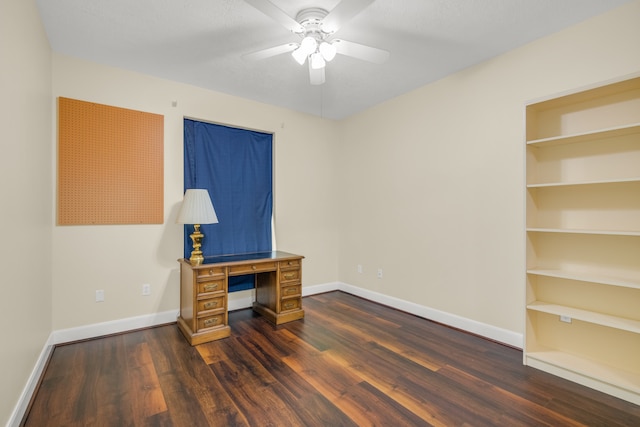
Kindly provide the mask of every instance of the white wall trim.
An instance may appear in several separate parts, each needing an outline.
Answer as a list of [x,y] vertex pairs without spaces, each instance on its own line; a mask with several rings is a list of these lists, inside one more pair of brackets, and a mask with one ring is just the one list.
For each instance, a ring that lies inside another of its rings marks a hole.
[[317,294],[329,292],[337,290],[341,290],[342,284],[339,282],[332,282],[328,283],[304,287],[302,289],[302,293],[303,297]]
[[37,360],[25,386],[10,416],[6,425],[8,427],[18,427],[24,416],[32,396],[36,388],[46,366],[48,360],[53,349],[52,338],[52,334],[50,334]]
[[[404,311],[426,319],[431,320],[476,334],[500,342],[519,348],[523,347],[523,334],[515,332],[418,304],[341,282],[332,282],[317,285],[302,287],[303,296],[308,296],[338,290]],[[96,337],[174,322],[180,313],[176,310],[162,312],[72,328],[54,331],[49,340],[52,345]],[[253,293],[247,293],[247,295],[229,302],[228,310],[232,311],[251,307],[254,299]]]
[[447,325],[456,328],[482,336],[486,338],[519,348],[523,348],[523,334],[515,332],[442,311],[365,289],[350,285],[345,283],[341,283],[339,289],[345,292],[410,313],[420,317]]
[[167,323],[175,322],[179,313],[178,309],[163,312],[155,313],[105,322],[87,325],[73,328],[58,330],[53,332],[53,344],[59,344],[123,332],[148,327],[155,326]]
[[252,290],[248,295],[228,301],[228,311],[233,311],[252,307],[254,299],[254,293]]
[[[94,338],[107,335],[174,322],[175,322],[179,313],[178,309],[162,312],[121,319],[54,331],[50,339],[52,345],[61,344],[86,339]],[[334,282],[332,283],[303,287],[303,296],[312,295],[340,289],[340,283]],[[251,307],[254,299],[254,292],[247,292],[247,295],[234,300],[230,300],[228,308],[229,311],[237,310]]]

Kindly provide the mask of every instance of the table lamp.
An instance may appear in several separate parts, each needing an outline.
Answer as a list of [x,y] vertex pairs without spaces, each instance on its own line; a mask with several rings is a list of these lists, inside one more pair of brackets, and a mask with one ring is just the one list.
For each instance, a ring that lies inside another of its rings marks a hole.
[[191,265],[200,265],[204,260],[203,254],[200,249],[204,235],[199,230],[201,224],[211,224],[218,223],[218,219],[207,190],[205,189],[187,189],[185,193],[183,202],[177,217],[176,223],[185,224],[194,224],[194,231],[190,236],[193,243],[193,250],[191,253],[190,261]]

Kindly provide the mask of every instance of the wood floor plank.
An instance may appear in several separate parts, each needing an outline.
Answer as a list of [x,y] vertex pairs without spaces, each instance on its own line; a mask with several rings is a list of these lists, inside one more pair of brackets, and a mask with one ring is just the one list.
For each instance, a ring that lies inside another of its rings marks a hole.
[[305,319],[276,326],[248,309],[230,313],[231,337],[194,347],[190,346],[174,324],[55,347],[23,425],[31,427],[86,426],[323,426],[510,426],[640,426],[640,407],[523,365],[521,351],[341,292],[333,292],[304,298]]
[[361,382],[360,377],[351,371],[346,370],[323,352],[314,350],[310,351],[301,351],[282,360],[288,365],[308,382],[317,390],[331,401],[336,402],[339,398],[345,394],[347,389]]
[[251,354],[237,339],[231,338],[222,343],[223,348],[227,355],[227,361],[222,361],[209,365],[214,374],[234,403],[246,417],[249,425],[301,425],[297,412],[284,402],[283,396],[291,393],[277,381],[271,373],[254,358]]
[[290,394],[298,398],[315,391],[311,386],[294,372],[282,359],[278,352],[270,346],[270,341],[261,339],[260,337],[248,338],[238,338],[239,343],[268,371],[284,388]]
[[[340,358],[332,354],[333,349],[324,352],[312,351],[305,354],[301,352],[284,359],[288,364],[316,388],[359,425],[431,425],[418,417],[409,409],[403,406],[378,389],[369,386],[348,363],[342,363]],[[374,402],[377,410],[373,411],[370,409]],[[380,397],[381,392],[385,397]],[[374,389],[377,391],[372,395]],[[367,362],[371,361],[370,357]]]
[[[237,338],[238,343],[242,345],[278,382],[282,387],[278,394],[282,401],[293,410],[304,424],[314,425],[343,426],[353,425],[352,421],[341,411],[321,394],[310,384],[289,367],[282,359],[287,354],[294,354],[301,346],[310,351],[316,350],[305,343],[285,329],[280,329],[264,323],[258,324],[258,328],[262,333],[258,334],[254,333]],[[258,412],[254,406],[253,412]]]
[[408,409],[398,403],[387,395],[366,382],[361,382],[356,385],[348,388],[345,394],[340,398],[339,404],[348,415],[360,426],[430,426],[430,424],[413,413]]
[[131,397],[130,401],[132,406],[134,419],[135,424],[141,423],[146,419],[153,416],[167,411],[166,403],[150,352],[147,342],[140,342],[135,344],[129,342],[130,348],[127,359],[127,367],[129,378],[129,393]]
[[[95,359],[99,366],[99,373],[92,388],[88,387],[86,391],[95,393],[95,408],[96,416],[95,425],[99,425],[104,420],[111,420],[126,426],[133,417],[133,410],[130,397],[128,384],[129,374],[123,340],[123,335],[118,335],[104,341],[105,346],[96,348]],[[96,357],[99,353],[103,357]]]
[[[550,410],[563,414],[577,421],[586,425],[597,425],[611,427],[619,427],[640,426],[640,406],[634,405],[629,406],[628,403],[596,391],[588,389],[582,390],[584,393],[575,394],[570,386],[563,392],[555,393],[547,407]],[[604,405],[613,409],[604,413],[601,408]]]
[[317,392],[315,392],[302,397],[296,402],[295,407],[302,422],[298,425],[308,426],[354,427],[359,426],[355,421],[350,418],[341,410],[324,396]]
[[[482,414],[496,423],[506,417],[511,420],[519,420],[524,423],[531,423],[537,425],[547,425],[578,426],[582,424],[569,418],[549,410],[545,407],[524,399],[468,373],[453,367],[447,366],[438,372],[438,375],[454,381],[458,388],[467,394],[466,402],[473,402],[475,412]],[[500,415],[497,419],[495,414]]]
[[[326,350],[330,348],[330,344],[332,333],[326,326],[320,323],[316,323],[315,327],[312,327],[307,314],[304,314],[307,318],[297,322],[293,322],[290,324],[283,325],[283,327],[290,331],[306,343],[320,351]],[[305,307],[305,313],[307,309]]]
[[209,368],[202,360],[196,348],[189,346],[176,327],[172,325],[159,331],[149,330],[153,337],[148,339],[150,346],[151,352],[173,425],[212,426],[225,426],[229,425],[248,426],[246,419],[226,393],[225,389],[217,380]]
[[[440,349],[442,353],[447,354],[450,350],[447,346],[454,342],[454,338],[445,338],[439,335],[443,327],[432,322],[426,322],[422,319],[415,316],[400,312],[381,305],[369,302],[370,306],[367,317],[353,317],[353,311],[349,312],[344,307],[346,303],[318,306],[318,317],[333,319],[340,323],[355,326],[359,332],[375,338],[379,342],[386,341],[403,345],[408,348],[415,349],[416,343],[423,342],[427,344],[436,341],[441,341],[441,346],[430,346],[429,349]],[[452,346],[453,351],[469,351],[482,352],[486,348],[480,345],[472,344],[473,349],[467,347],[471,344],[468,337]],[[391,314],[404,316],[404,324],[398,327],[397,322],[391,322],[392,327],[383,327],[376,319],[383,318]],[[480,339],[477,344],[486,344],[486,340]],[[356,302],[361,299],[355,298]]]
[[495,417],[492,419],[487,419],[482,412],[477,412],[476,409],[484,412],[484,408],[473,404],[473,399],[469,399],[467,395],[461,390],[455,388],[455,384],[451,382],[443,381],[437,372],[427,372],[424,376],[418,377],[400,376],[398,379],[398,389],[402,390],[404,394],[418,396],[424,404],[437,408],[437,412],[433,411],[435,416],[443,425],[452,426],[464,425],[483,426],[496,426]]
[[522,365],[522,352],[508,347],[501,347],[499,352],[488,351],[481,354],[475,351],[457,352],[455,356],[449,359],[446,365],[461,369],[487,382],[507,390],[515,395],[522,397],[542,405],[547,404],[553,396],[546,387],[531,387],[532,382],[536,381],[537,376],[530,376],[534,371]]
[[[360,306],[347,302],[334,301],[329,304],[324,303],[320,304],[313,300],[308,306],[315,307],[322,312],[330,313],[334,316],[340,316],[349,318],[356,324],[365,328],[375,327],[380,330],[387,331],[393,331],[402,327],[402,323],[378,315],[379,311],[375,309],[371,310],[371,306]],[[385,309],[384,305],[379,308]]]
[[437,358],[425,351],[415,351],[415,337],[407,337],[413,341],[403,340],[405,337],[401,330],[394,327],[391,331],[384,331],[374,325],[366,324],[354,325],[348,317],[336,316],[333,312],[329,315],[322,313],[314,317],[315,312],[311,311],[306,322],[315,327],[314,330],[320,328],[320,324],[327,324],[331,326],[331,334],[325,340],[335,340],[337,335],[343,338],[347,341],[363,346],[371,342],[375,342],[381,345],[426,368],[435,371],[444,365],[443,358]]
[[[43,379],[39,389],[38,399],[34,399],[31,411],[35,416],[29,419],[29,425],[37,426],[42,425],[47,420],[56,425],[75,425],[73,419],[75,402],[69,400],[67,396],[78,396],[80,392],[81,380],[84,372],[86,360],[84,350],[75,346],[70,345],[55,347],[47,369],[43,374]],[[64,388],[69,394],[60,393]]]
[[[397,369],[403,368],[392,365],[386,366],[380,370],[381,363],[370,363],[363,364],[361,359],[355,359],[350,355],[343,353],[339,355],[330,350],[325,353],[337,363],[357,374],[362,381],[372,385],[392,399],[433,426],[439,426],[444,427],[448,424],[441,423],[438,408],[430,405],[420,399],[413,393],[403,389],[399,385],[397,379],[399,375]],[[369,356],[366,362],[370,362],[374,358]],[[406,367],[406,362],[401,365]],[[424,373],[420,371],[420,376]]]

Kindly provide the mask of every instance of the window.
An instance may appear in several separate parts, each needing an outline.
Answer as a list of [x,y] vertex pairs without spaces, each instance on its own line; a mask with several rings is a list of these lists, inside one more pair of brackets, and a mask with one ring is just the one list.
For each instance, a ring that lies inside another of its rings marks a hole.
[[[226,254],[236,254],[268,251],[272,251],[272,213],[273,203],[272,180],[272,134],[258,132],[186,119],[184,123],[184,188],[204,188],[208,190],[219,220],[218,224],[202,224],[201,229],[205,236],[201,248],[205,257]],[[229,281],[229,292],[253,287],[253,276],[250,281],[243,277]],[[189,236],[193,231],[193,225],[186,225],[185,233],[184,256],[188,258],[191,248],[191,242]]]

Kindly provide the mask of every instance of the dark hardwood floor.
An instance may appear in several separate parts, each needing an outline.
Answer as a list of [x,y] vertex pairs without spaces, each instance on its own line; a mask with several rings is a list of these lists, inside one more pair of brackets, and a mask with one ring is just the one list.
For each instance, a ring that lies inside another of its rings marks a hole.
[[275,327],[248,309],[230,313],[232,337],[194,347],[189,346],[174,324],[56,347],[24,423],[28,426],[388,426],[640,426],[640,407],[522,365],[520,351],[340,292],[333,292],[304,298],[305,319]]

